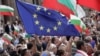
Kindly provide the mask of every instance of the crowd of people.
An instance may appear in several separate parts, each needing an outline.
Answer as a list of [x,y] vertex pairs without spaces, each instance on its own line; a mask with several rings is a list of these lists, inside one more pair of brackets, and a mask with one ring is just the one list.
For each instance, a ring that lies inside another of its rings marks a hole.
[[[1,33],[0,34],[0,56],[100,56],[100,37],[99,39],[100,35],[100,13],[96,13],[92,12],[90,18],[89,16],[85,17],[82,19],[83,21],[86,25],[90,32],[90,35],[87,36],[86,34],[82,33],[81,36],[44,36],[32,35],[28,35],[23,28],[22,24],[20,23],[18,22],[20,21],[16,21],[13,23],[7,22],[7,23],[4,27],[5,32]],[[12,40],[11,38],[10,43],[4,41],[6,40],[2,39],[4,38],[4,34],[6,34],[10,36],[11,36]]]

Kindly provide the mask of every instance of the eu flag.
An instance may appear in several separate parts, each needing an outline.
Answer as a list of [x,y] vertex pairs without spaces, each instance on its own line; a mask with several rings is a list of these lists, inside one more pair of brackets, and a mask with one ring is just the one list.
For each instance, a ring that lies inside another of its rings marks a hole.
[[69,23],[68,22],[67,18],[62,14],[59,13],[59,12],[49,9],[46,8],[41,6],[34,5],[27,3],[17,0],[16,0],[16,4],[18,11],[18,12],[23,23],[25,29],[28,34],[34,34],[42,36],[42,35],[46,36],[44,35],[55,36],[79,36],[80,34],[79,33],[74,26],[75,25],[73,25]]

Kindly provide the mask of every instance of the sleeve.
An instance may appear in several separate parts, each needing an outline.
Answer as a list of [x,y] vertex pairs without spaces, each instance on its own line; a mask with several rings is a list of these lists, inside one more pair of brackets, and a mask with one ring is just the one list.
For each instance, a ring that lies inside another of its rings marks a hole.
[[84,55],[78,53],[73,56],[82,56]]

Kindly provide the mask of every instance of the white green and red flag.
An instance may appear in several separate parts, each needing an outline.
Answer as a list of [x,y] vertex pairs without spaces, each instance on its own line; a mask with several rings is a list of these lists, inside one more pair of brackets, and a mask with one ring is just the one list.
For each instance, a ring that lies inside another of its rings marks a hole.
[[77,29],[80,33],[83,32],[85,32],[87,36],[88,34],[89,36],[89,31],[85,24],[83,22],[80,18],[74,15],[71,15],[71,17],[69,21],[72,25],[73,23]]
[[2,15],[13,16],[14,15],[13,11],[14,13],[14,9],[12,7],[4,5],[0,5],[0,15]]
[[58,0],[58,2],[64,5],[69,8],[70,8],[70,11],[71,9],[74,13],[74,15],[79,16],[77,17],[82,18],[86,16],[85,12],[82,7],[78,4],[77,5],[77,0]]
[[43,1],[42,5],[47,8],[48,8],[59,11],[60,12],[67,16],[69,18],[70,18],[70,14],[74,14],[75,13],[71,10],[69,10],[71,9],[61,3],[60,4],[58,0],[43,0]]
[[[66,14],[66,18],[67,16],[69,19],[71,14],[76,15],[80,18],[84,17],[85,16],[86,16],[84,11],[81,6],[77,4],[77,0],[43,0],[43,4],[41,4],[45,7],[56,10],[64,14],[65,16]],[[80,12],[81,12],[81,13],[80,14]]]
[[7,44],[11,44],[11,42],[13,39],[14,38],[9,35],[5,33],[4,34],[2,38]]

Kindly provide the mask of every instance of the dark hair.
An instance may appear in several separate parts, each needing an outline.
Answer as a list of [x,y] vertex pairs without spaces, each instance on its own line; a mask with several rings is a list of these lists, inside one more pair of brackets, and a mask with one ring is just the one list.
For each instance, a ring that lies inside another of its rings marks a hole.
[[84,39],[85,42],[88,43],[91,41],[88,39]]
[[28,50],[26,49],[24,49],[20,51],[20,55],[23,56],[25,56],[26,51]]
[[32,49],[33,45],[32,43],[28,43],[27,46],[28,49]]
[[76,44],[77,49],[79,49],[80,50],[83,45],[84,47],[84,42],[82,41],[77,41]]
[[40,44],[35,45],[37,46],[37,49],[40,53],[42,50],[42,45]]
[[97,50],[100,50],[100,44],[97,45]]
[[55,38],[53,37],[51,40],[52,44],[53,43],[55,42]]
[[32,55],[34,56],[40,56],[40,53],[36,52],[36,53]]
[[96,43],[97,45],[97,37],[96,36],[92,36],[92,38]]
[[17,53],[17,51],[12,51],[10,54],[10,56],[19,56]]
[[25,43],[25,41],[22,37],[20,38],[19,39],[19,44]]
[[66,39],[68,42],[71,36],[66,36]]
[[0,54],[3,54],[4,52],[4,50],[0,50]]
[[64,55],[64,50],[57,50],[57,54],[55,55],[60,56]]
[[22,49],[19,49],[18,52],[18,54],[22,55],[21,54]]
[[95,52],[94,55],[95,56],[100,56],[100,50],[99,50]]
[[0,33],[0,37],[4,36],[3,35],[3,33]]

